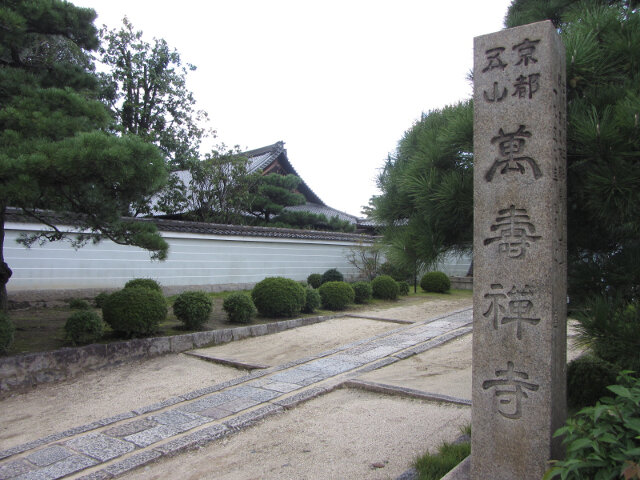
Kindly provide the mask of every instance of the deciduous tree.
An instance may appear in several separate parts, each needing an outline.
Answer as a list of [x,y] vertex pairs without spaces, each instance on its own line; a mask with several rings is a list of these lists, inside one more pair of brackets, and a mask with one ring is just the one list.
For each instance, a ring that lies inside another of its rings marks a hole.
[[109,67],[109,71],[101,75],[102,83],[102,98],[116,118],[114,129],[123,134],[132,133],[156,145],[165,153],[173,170],[185,169],[188,162],[198,158],[200,142],[207,132],[202,125],[207,121],[207,113],[196,109],[194,96],[186,85],[186,77],[189,71],[194,71],[197,67],[182,62],[180,54],[162,39],[154,39],[152,44],[143,40],[143,31],[137,31],[125,16],[121,29],[108,30],[104,26],[101,31],[102,45],[100,49],[102,62]]
[[248,158],[242,155],[237,146],[231,149],[222,144],[206,154],[204,160],[191,160],[188,164],[188,179],[182,180],[177,172],[172,174],[169,184],[161,194],[158,208],[168,214],[182,213],[184,218],[196,221],[230,224],[242,224],[249,207],[251,186],[259,181],[259,176],[248,174]]

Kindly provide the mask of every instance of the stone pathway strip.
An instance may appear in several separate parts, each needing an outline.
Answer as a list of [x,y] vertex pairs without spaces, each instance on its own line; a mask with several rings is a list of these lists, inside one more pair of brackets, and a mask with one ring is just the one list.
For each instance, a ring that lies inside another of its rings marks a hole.
[[437,401],[444,401],[467,405],[468,401],[357,380],[357,376],[435,347],[471,331],[472,310],[468,308],[437,318],[411,324],[282,365],[254,371],[248,375],[125,413],[56,434],[0,452],[0,480],[53,480],[65,477],[88,480],[111,479],[163,456],[169,456],[213,441],[247,427],[266,417],[283,411],[341,386],[371,389],[383,393],[397,393]]

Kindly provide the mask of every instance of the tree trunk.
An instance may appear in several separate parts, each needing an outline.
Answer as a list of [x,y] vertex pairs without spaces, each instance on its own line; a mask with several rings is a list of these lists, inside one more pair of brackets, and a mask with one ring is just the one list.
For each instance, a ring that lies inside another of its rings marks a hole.
[[4,260],[3,251],[4,247],[5,227],[4,229],[6,206],[2,205],[0,208],[0,312],[7,312],[8,308],[8,299],[6,286],[12,274],[11,270]]

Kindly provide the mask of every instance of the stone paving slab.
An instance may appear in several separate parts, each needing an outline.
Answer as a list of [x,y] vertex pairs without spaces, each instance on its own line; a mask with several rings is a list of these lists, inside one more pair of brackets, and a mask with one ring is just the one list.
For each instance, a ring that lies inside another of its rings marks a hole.
[[170,441],[155,448],[155,450],[166,456],[171,456],[185,450],[204,445],[210,442],[219,439],[231,432],[227,426],[219,424],[215,424],[206,428]]
[[34,465],[30,463],[23,459],[18,459],[10,461],[3,465],[0,465],[0,479],[7,479],[16,477],[26,473],[34,469]]
[[103,462],[130,452],[135,449],[135,445],[129,442],[98,433],[99,434],[91,434],[83,436],[67,441],[64,445],[78,452],[86,455]]
[[116,463],[109,466],[105,469],[105,472],[113,476],[113,477],[145,465],[163,455],[159,452],[154,450],[148,450],[136,454]]
[[120,438],[128,436],[156,426],[159,423],[151,418],[142,418],[117,426],[110,428],[103,432],[107,435]]
[[238,397],[242,398],[246,397],[250,399],[255,400],[262,402],[268,401],[282,394],[279,392],[267,389],[253,387],[253,386],[246,385],[244,386],[236,387],[229,392]]
[[65,459],[42,468],[28,472],[15,478],[17,480],[55,480],[95,465],[99,463],[97,460],[83,455],[74,455]]
[[39,467],[44,467],[62,460],[71,456],[75,453],[59,445],[53,445],[53,446],[34,452],[26,457],[30,462]]
[[[58,479],[104,463],[103,467],[79,478],[86,480],[110,479],[160,458],[202,445],[249,426],[270,415],[276,414],[344,385],[372,389],[384,393],[393,393],[461,404],[469,401],[409,389],[360,381],[356,377],[365,372],[377,369],[437,346],[472,330],[472,313],[470,308],[441,317],[411,324],[282,365],[254,371],[250,374],[175,397],[59,433],[0,452],[0,480]],[[14,460],[8,457],[30,451],[26,456]],[[51,444],[64,439],[69,439],[62,444]]]
[[238,430],[254,424],[266,417],[284,411],[281,406],[270,404],[264,406],[252,411],[240,415],[225,423],[225,425],[232,429]]

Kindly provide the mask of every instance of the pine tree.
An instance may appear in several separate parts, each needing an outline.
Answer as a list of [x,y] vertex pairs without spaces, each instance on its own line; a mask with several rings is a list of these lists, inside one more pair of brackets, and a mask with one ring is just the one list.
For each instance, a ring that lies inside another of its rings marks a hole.
[[389,158],[377,180],[382,195],[371,199],[368,213],[385,227],[384,236],[390,254],[397,262],[405,264],[413,270],[417,267],[434,264],[447,250],[470,251],[472,240],[472,220],[473,216],[472,193],[473,182],[472,159],[473,125],[473,105],[468,101],[425,114],[400,140],[395,155]]
[[[97,83],[87,51],[97,48],[98,38],[93,22],[96,13],[92,10],[76,7],[63,0],[6,0],[0,6],[0,106],[0,253],[3,249],[5,215],[8,207],[14,207],[35,221],[43,223],[43,230],[23,240],[27,245],[36,240],[59,240],[68,237],[77,247],[87,241],[108,238],[117,243],[136,245],[149,250],[158,258],[166,257],[168,246],[151,223],[130,222],[123,219],[132,204],[161,187],[167,177],[164,158],[157,148],[133,136],[116,137],[103,131],[110,121],[110,114],[97,99]],[[69,219],[86,233],[81,235],[69,235],[51,222],[45,209],[71,213]],[[0,309],[7,309],[6,285],[12,272],[0,255]]]
[[571,292],[574,298],[613,293],[629,298],[637,297],[640,292],[640,14],[637,1],[574,1],[516,0],[511,4],[506,20],[506,26],[552,18],[559,29],[566,48],[567,66],[568,123],[567,127],[568,155],[568,218]]

